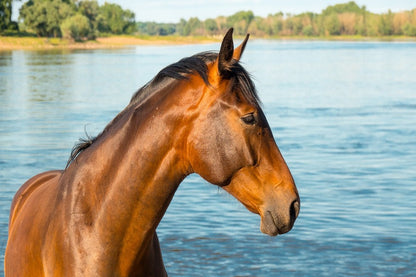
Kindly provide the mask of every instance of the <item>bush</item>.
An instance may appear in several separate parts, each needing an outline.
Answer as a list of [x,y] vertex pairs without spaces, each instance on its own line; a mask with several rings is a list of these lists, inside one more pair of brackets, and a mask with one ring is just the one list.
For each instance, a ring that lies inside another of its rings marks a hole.
[[338,14],[334,13],[332,13],[332,14],[326,17],[325,16],[324,23],[325,28],[329,35],[340,35],[341,33],[340,29],[341,27],[340,20],[339,22]]
[[407,36],[416,36],[416,26],[409,23],[405,24],[407,25],[404,25],[402,29],[403,29],[403,34]]
[[306,26],[305,26],[302,31],[303,35],[308,36],[313,36],[314,34],[314,30],[312,26],[310,25]]
[[31,0],[23,4],[20,10],[20,18],[23,19],[27,31],[34,31],[38,36],[53,37],[60,37],[61,35],[60,25],[62,24],[64,20],[74,14],[73,7],[69,4],[60,0],[50,0],[46,1],[42,0]]
[[99,7],[99,14],[97,17],[97,27],[99,32],[105,33],[120,34],[124,33],[126,34],[133,33],[136,29],[135,16],[133,12],[129,10],[124,10],[117,4],[113,4],[105,2],[104,5]]
[[91,30],[88,18],[85,16],[80,14],[76,14],[76,15],[70,17],[64,20],[61,25],[61,31],[64,38],[73,39],[76,41],[79,41],[85,39],[93,38],[94,36],[93,31]]

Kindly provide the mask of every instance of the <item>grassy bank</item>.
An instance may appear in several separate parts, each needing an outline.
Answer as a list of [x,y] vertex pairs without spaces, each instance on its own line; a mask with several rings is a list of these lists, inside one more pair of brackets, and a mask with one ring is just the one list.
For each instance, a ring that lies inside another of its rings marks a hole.
[[332,36],[271,36],[266,39],[279,40],[296,40],[319,41],[409,41],[416,42],[416,37],[406,36],[378,36],[370,37],[372,36],[349,35],[341,35],[335,36],[336,35]]
[[[13,50],[39,50],[62,49],[94,49],[119,48],[134,45],[167,45],[196,44],[220,42],[221,37],[199,37],[165,36],[161,37],[155,36],[126,36],[113,36],[98,38],[95,40],[90,41],[76,42],[69,40],[57,38],[45,38],[26,36],[27,37],[9,36],[0,36],[0,51]],[[293,36],[281,36],[277,37],[269,37],[261,39],[292,40],[318,40],[341,41],[416,41],[416,37],[397,36],[375,37],[351,36],[339,36],[317,37]]]
[[221,40],[217,38],[199,37],[190,37],[168,36],[164,37],[142,36],[113,36],[98,38],[96,40],[77,42],[69,40],[57,38],[22,37],[10,36],[0,36],[0,51],[11,50],[38,50],[61,49],[84,49],[119,48],[134,45],[155,45],[196,44],[217,42]]

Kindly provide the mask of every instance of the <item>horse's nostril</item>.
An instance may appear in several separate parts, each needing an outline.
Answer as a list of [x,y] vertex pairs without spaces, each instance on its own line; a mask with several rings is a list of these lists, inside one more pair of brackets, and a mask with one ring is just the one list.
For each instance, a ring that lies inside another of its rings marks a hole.
[[300,209],[300,204],[299,200],[294,200],[291,205],[290,210],[290,214],[291,218],[293,221],[298,217]]

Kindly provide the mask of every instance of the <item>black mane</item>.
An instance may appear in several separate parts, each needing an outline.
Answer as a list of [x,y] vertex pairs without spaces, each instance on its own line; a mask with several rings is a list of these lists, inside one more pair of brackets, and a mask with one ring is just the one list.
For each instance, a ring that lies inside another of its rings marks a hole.
[[[203,80],[205,84],[209,86],[208,73],[208,69],[207,64],[216,60],[219,54],[212,52],[204,52],[183,59],[164,68],[149,82],[137,91],[132,97],[128,107],[135,105],[157,92],[159,87],[167,84],[164,82],[169,82],[177,80],[184,80],[189,79],[189,75],[194,74],[198,74]],[[233,89],[239,89],[246,99],[253,105],[258,106],[260,102],[254,84],[251,79],[250,74],[243,68],[239,62],[235,61],[228,70],[227,79],[233,79]],[[79,154],[90,146],[96,141],[98,137],[102,135],[108,127],[108,124],[103,132],[96,137],[91,137],[86,133],[86,139],[82,138],[80,140],[73,148],[67,163],[66,168],[74,161]],[[122,111],[116,118],[124,112]]]
[[156,88],[161,85],[164,81],[169,80],[181,80],[188,79],[190,74],[197,73],[203,80],[205,84],[209,85],[207,73],[207,63],[214,61],[218,55],[212,52],[203,52],[190,57],[184,58],[179,61],[168,66],[161,70],[151,81],[141,88],[135,93],[131,99],[130,104],[135,104],[139,103],[150,95],[157,90]]

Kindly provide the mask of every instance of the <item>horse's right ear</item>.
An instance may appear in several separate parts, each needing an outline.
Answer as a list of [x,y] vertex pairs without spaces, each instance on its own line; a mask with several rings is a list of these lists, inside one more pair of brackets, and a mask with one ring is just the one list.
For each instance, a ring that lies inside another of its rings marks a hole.
[[230,28],[227,32],[222,42],[218,58],[218,70],[220,75],[224,77],[226,77],[230,71],[230,67],[232,63],[234,50],[233,38],[232,37],[233,32],[233,28]]

